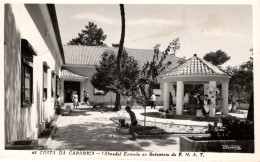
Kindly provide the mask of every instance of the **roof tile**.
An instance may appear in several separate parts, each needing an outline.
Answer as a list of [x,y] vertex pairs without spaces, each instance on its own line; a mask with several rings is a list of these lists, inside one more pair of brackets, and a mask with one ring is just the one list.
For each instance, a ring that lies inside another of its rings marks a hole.
[[[118,49],[119,48],[110,47],[94,46],[90,46],[70,45],[63,45],[64,52],[66,65],[74,65],[87,66],[91,66],[98,65],[101,58],[102,53],[106,50],[111,50],[117,53]],[[131,49],[127,48],[126,50],[129,56],[133,56],[138,62],[141,68],[146,61],[151,61],[154,53],[153,50],[135,49]],[[168,67],[168,70],[178,66],[178,60],[180,59],[172,55],[168,55],[165,61],[165,63],[169,61],[173,62],[171,63],[173,64]]]
[[213,65],[205,60],[200,58],[195,55],[194,56],[186,61],[182,64],[178,66],[173,69],[168,73],[163,76],[163,77],[170,76],[190,75],[228,75],[222,71],[216,66]]
[[61,78],[87,78],[83,76],[81,76],[70,71],[65,69],[64,68],[61,72]]

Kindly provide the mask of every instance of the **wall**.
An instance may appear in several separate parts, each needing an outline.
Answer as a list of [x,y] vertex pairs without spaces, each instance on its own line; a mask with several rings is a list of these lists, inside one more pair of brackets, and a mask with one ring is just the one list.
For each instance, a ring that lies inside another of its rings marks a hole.
[[[47,122],[54,113],[54,102],[55,98],[51,98],[51,70],[55,70],[55,73],[59,75],[60,71],[61,65],[55,61],[56,56],[51,53],[47,47],[43,39],[26,9],[23,4],[16,5],[10,4],[6,4],[5,7],[4,42],[5,40],[4,53],[5,57],[4,62],[4,90],[5,96],[4,100],[5,104],[5,143],[16,140],[33,139],[37,139],[39,133],[43,130],[46,120]],[[20,97],[21,93],[21,38],[27,39],[37,53],[37,56],[34,57],[33,68],[33,103],[31,107],[21,108],[21,101]],[[48,74],[48,98],[44,103],[42,100],[43,66],[43,61],[47,61],[50,67]]]
[[[20,75],[21,75],[20,71],[21,61],[20,56],[21,50],[20,46],[21,34],[19,29],[16,25],[20,21],[16,19],[17,15],[14,15],[13,10],[11,5],[5,5],[5,13],[4,36],[4,41],[5,46],[4,53],[5,57],[4,64],[4,83],[5,87],[4,91],[5,95],[5,142],[12,140],[20,139],[25,138],[27,133],[26,131],[27,129],[21,126],[20,119],[30,112],[28,109],[20,109],[20,80]],[[27,124],[31,122],[29,118],[28,120],[23,122]]]
[[[0,47],[1,51],[0,58],[0,70],[1,68],[0,77],[0,108],[1,106],[0,115],[0,122],[2,126],[0,130],[0,134],[2,134],[2,136],[0,138],[0,144],[2,147],[5,143],[6,135],[4,132],[5,132],[5,128],[3,127],[5,114],[4,112],[5,102],[5,96],[4,89],[5,91],[5,86],[4,81],[5,83],[4,74],[5,66],[4,68],[5,58],[5,54],[4,49],[6,49],[5,46],[4,39],[3,39],[1,40],[0,41]],[[5,6],[3,5],[0,6],[1,15],[4,15],[0,17],[0,22],[5,22],[3,21],[7,18],[4,17],[5,13]],[[4,31],[0,32],[1,39],[2,38],[4,38]],[[2,26],[3,27],[4,23]]]
[[[110,92],[105,95],[94,95],[94,88],[91,83],[89,79],[61,79],[61,84],[62,90],[61,88],[60,93],[61,101],[64,101],[64,81],[75,81],[80,82],[80,86],[81,90],[80,89],[80,94],[77,95],[80,95],[80,102],[83,103],[83,97],[84,91],[87,91],[89,95],[90,99],[89,102],[102,103],[111,103],[112,100],[112,104],[115,100],[115,94],[111,92]],[[126,96],[122,96],[121,99],[122,104],[125,104],[126,102]]]
[[[85,79],[81,81],[81,102],[83,102],[83,92],[84,90],[88,92],[90,97],[90,102],[97,102],[99,103],[106,102],[110,103],[111,101],[114,102],[116,97],[117,96],[113,93],[112,92],[105,95],[94,95],[94,88],[91,83],[91,79],[94,74],[96,71],[94,67],[86,67],[66,66],[66,70],[67,69],[70,71],[79,75],[88,77],[89,78],[85,80]],[[162,79],[158,77],[158,82],[160,85],[161,91],[161,95],[159,96],[157,96],[156,101],[158,104],[162,104],[163,98],[163,86]],[[121,100],[122,104],[126,104],[126,102],[127,96],[121,96]],[[64,79],[67,80],[74,80],[72,79]],[[162,74],[164,74],[163,72]],[[74,81],[76,81],[75,79]],[[63,85],[62,86],[63,88]],[[63,91],[62,92],[63,94]]]

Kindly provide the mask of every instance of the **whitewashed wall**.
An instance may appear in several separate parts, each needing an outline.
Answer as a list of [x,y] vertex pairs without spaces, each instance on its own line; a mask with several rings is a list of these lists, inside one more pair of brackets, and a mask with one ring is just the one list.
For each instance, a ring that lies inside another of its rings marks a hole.
[[[67,69],[72,72],[83,76],[87,76],[89,78],[85,80],[85,79],[81,81],[81,102],[83,102],[83,91],[87,91],[89,94],[90,98],[90,102],[94,102],[101,103],[105,102],[108,103],[112,101],[113,102],[115,102],[116,96],[114,93],[110,92],[107,94],[103,96],[104,95],[94,95],[94,88],[92,84],[91,83],[91,79],[93,75],[96,71],[94,66],[90,67],[75,67],[77,66],[71,67],[66,66],[66,70]],[[156,102],[162,104],[163,98],[163,86],[162,79],[158,77],[158,82],[160,85],[161,91],[161,95],[156,97]],[[121,102],[122,104],[126,104],[127,96],[122,96],[121,98]],[[73,81],[73,79],[63,79],[62,86],[60,87],[64,88],[63,82],[67,80],[68,81],[72,80]],[[62,89],[61,92],[61,93],[63,93],[63,91]],[[74,80],[74,81],[78,81],[79,80]],[[63,94],[62,95],[63,98]]]
[[[57,56],[50,52],[24,5],[20,4],[19,5],[5,4],[5,33],[4,37],[5,45],[5,61],[4,59],[5,67],[4,71],[5,101],[5,143],[16,140],[33,139],[37,139],[39,133],[44,129],[45,123],[47,121],[54,115],[54,100],[56,99],[51,97],[51,71],[55,69],[55,73],[59,75],[61,66],[57,60]],[[33,69],[33,103],[31,107],[25,108],[21,108],[21,97],[20,99],[21,91],[21,38],[27,39],[37,53],[38,56],[34,56]],[[48,71],[48,98],[44,103],[42,98],[43,84],[43,61],[46,61],[50,67]]]

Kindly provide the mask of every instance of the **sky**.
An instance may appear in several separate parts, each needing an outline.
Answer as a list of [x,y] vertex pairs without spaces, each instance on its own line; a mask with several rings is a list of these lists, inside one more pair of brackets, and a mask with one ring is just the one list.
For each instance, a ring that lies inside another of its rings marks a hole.
[[[124,46],[128,48],[139,49],[152,49],[157,44],[161,45],[161,50],[164,50],[173,39],[179,38],[181,47],[177,52],[175,56],[190,58],[196,53],[201,58],[207,53],[221,50],[227,53],[232,58],[222,66],[226,67],[227,65],[236,66],[248,61],[251,54],[250,50],[253,46],[252,6],[248,5],[190,5],[158,4],[125,4],[126,32]],[[94,22],[97,26],[102,28],[107,37],[105,43],[111,47],[113,43],[119,43],[121,32],[121,18],[119,5],[113,4],[56,4],[56,9],[62,42],[64,45],[73,38],[77,37],[77,33],[81,32],[90,21]]]

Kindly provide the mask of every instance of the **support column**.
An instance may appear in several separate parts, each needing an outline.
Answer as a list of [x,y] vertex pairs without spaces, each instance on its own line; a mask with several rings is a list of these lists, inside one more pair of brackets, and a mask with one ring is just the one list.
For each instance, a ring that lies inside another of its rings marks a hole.
[[209,81],[209,87],[208,96],[212,103],[211,102],[209,116],[212,117],[216,116],[215,115],[216,101],[216,81]]
[[209,94],[208,93],[209,84],[204,84],[204,94],[203,95]]
[[64,81],[63,79],[60,79],[60,83],[59,87],[60,85],[59,91],[60,103],[64,103],[65,101],[65,99],[64,92],[65,94],[64,90],[65,92]]
[[172,94],[172,98],[173,104],[176,104],[176,95],[174,87],[173,89],[173,85],[174,84],[170,83],[170,91]]
[[167,110],[169,107],[169,87],[170,89],[169,84],[170,83],[166,82],[164,84],[164,96],[163,96],[164,98],[163,102],[164,100],[164,110]]
[[174,104],[176,104],[176,92],[173,88],[172,94],[173,98],[172,97],[173,103]]
[[84,86],[83,87],[84,91],[87,91],[87,79],[85,79],[84,82]]
[[209,89],[208,96],[211,100],[212,104],[214,104],[215,106],[216,102],[216,81],[209,81]]
[[228,87],[229,87],[228,83],[222,83],[222,100],[223,98],[222,105],[222,112],[224,115],[228,115]]
[[85,91],[89,93],[87,89],[87,79],[86,79],[82,82],[83,84],[83,88],[81,89],[82,95],[81,93],[82,98],[81,96],[81,102],[84,103],[84,97],[83,96],[85,95],[84,92]]
[[184,86],[183,81],[177,81],[177,88],[176,103],[176,114],[178,115],[182,115],[183,105],[184,88]]

